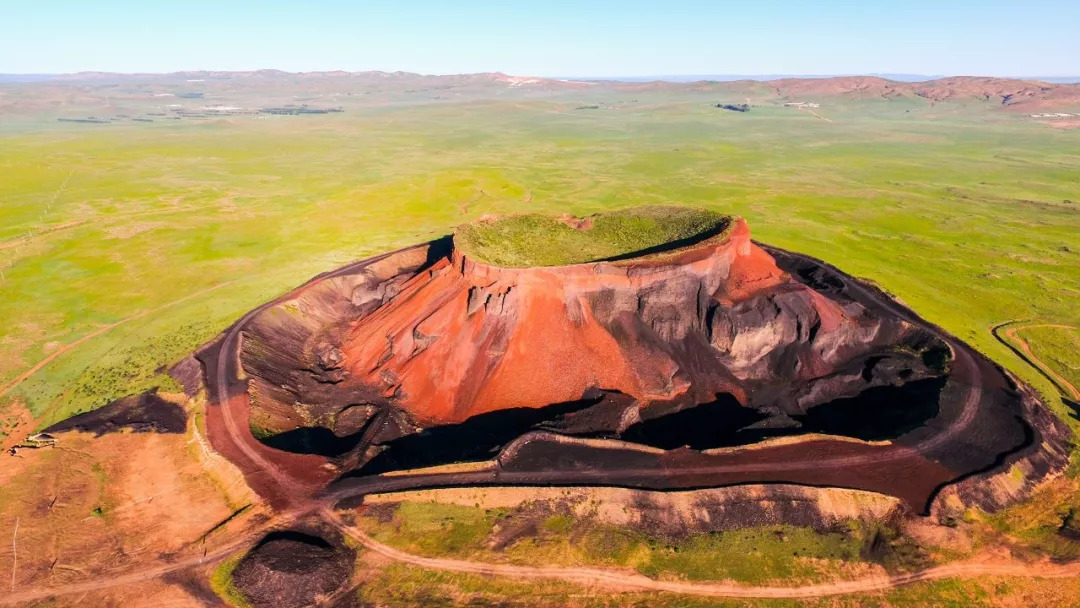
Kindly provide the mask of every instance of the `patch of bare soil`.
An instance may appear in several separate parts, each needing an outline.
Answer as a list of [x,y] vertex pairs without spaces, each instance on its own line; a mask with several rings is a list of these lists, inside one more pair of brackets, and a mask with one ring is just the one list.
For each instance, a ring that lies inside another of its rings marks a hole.
[[206,572],[198,574],[194,572],[142,581],[133,584],[112,587],[59,597],[38,603],[28,603],[27,606],[57,608],[122,608],[151,606],[155,608],[224,608],[225,605],[202,580],[208,580],[210,569],[206,567]]
[[570,214],[563,214],[558,219],[559,221],[576,230],[583,231],[591,230],[593,223],[593,217],[577,217]]
[[349,583],[356,554],[340,541],[340,535],[303,529],[272,532],[268,535],[238,563],[233,575],[234,584],[250,601],[254,607],[298,608],[312,605],[320,599],[327,598]]
[[96,410],[75,416],[47,428],[45,432],[51,434],[73,430],[94,433],[99,437],[107,433],[113,433],[126,429],[136,432],[184,433],[187,426],[187,413],[183,407],[159,396],[156,388],[141,394],[127,396]]
[[202,366],[194,356],[188,356],[168,369],[169,376],[175,380],[183,387],[184,393],[190,398],[196,397],[198,393],[203,386],[205,381]]
[[[31,588],[46,588],[104,580],[117,573],[160,566],[162,558],[179,559],[201,555],[226,538],[218,535],[199,540],[253,498],[245,488],[225,491],[203,464],[195,448],[184,434],[112,433],[97,438],[86,432],[65,433],[54,448],[20,451],[18,457],[0,456],[0,535],[8,541],[0,545],[0,572],[5,576],[5,591],[16,593]],[[255,507],[229,523],[231,529],[243,529],[262,513]],[[87,603],[82,605],[138,605],[134,604]],[[16,519],[19,531],[11,543]]]
[[528,503],[517,509],[495,523],[487,540],[487,549],[495,551],[500,551],[512,545],[519,540],[538,536],[546,519],[554,515],[574,515],[573,503],[568,500],[557,500],[553,501]]
[[24,436],[33,429],[34,420],[32,415],[20,402],[14,402],[8,407],[6,413],[10,417],[0,421],[0,429],[5,435],[0,438],[0,453],[6,452],[15,445],[22,441]]

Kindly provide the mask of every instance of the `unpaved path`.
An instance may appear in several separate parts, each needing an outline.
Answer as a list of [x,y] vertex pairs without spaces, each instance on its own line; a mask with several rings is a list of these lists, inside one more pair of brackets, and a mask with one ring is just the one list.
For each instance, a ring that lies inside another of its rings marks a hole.
[[807,109],[806,111],[810,114],[824,121],[832,123],[833,121],[830,119],[823,116],[812,110]]
[[258,532],[239,539],[203,556],[193,557],[131,572],[114,576],[103,574],[97,574],[88,581],[55,587],[44,587],[30,588],[5,594],[0,597],[0,605],[13,604],[19,605],[60,596],[86,593],[148,581],[168,574],[190,568],[217,562],[233,554],[240,549],[253,543],[253,538]]
[[908,574],[870,576],[852,580],[793,587],[773,586],[752,586],[726,582],[690,582],[652,579],[636,573],[585,567],[534,567],[417,556],[379,543],[355,527],[347,525],[332,511],[324,510],[320,513],[337,528],[369,550],[395,561],[424,568],[462,573],[515,578],[559,580],[587,586],[601,586],[619,591],[655,591],[707,597],[757,598],[815,598],[856,593],[883,591],[902,585],[945,578],[970,578],[982,576],[1021,576],[1043,578],[1066,578],[1080,575],[1080,563],[1065,565],[998,562],[966,562],[934,567]]
[[1080,327],[1058,324],[1047,324],[1043,323],[1035,324],[1018,325],[1013,322],[1006,322],[993,327],[991,333],[1001,342],[1053,383],[1064,393],[1080,402],[1080,390],[1057,372],[1050,366],[1036,356],[1030,346],[1017,332],[1025,329],[1040,328],[1055,328],[1073,330],[1080,330]]

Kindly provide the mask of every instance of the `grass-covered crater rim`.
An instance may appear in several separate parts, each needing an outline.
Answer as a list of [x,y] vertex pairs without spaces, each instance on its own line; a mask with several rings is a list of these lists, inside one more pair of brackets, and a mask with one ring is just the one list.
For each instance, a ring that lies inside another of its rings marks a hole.
[[614,262],[656,257],[709,241],[723,239],[736,218],[712,210],[679,206],[638,206],[580,217],[534,213],[487,217],[456,227],[453,244],[461,255],[487,265],[516,268],[568,266],[601,262]]

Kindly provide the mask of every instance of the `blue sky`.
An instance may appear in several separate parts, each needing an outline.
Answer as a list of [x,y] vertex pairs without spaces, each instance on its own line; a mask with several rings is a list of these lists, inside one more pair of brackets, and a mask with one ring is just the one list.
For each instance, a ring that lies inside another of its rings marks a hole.
[[501,2],[379,0],[262,2],[219,1],[0,0],[0,73],[55,73],[80,71],[161,72],[198,69],[235,70],[273,68],[291,71],[380,69],[438,73],[501,71],[513,74],[548,76],[620,76],[698,74],[812,74],[891,73],[1053,76],[1080,73],[1080,0],[921,0],[809,1],[747,0],[702,2],[681,0]]

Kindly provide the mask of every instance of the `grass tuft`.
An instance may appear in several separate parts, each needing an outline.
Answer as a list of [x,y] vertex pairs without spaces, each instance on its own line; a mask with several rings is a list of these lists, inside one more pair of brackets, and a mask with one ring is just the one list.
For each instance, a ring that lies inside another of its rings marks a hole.
[[240,553],[222,562],[212,573],[210,579],[211,588],[221,599],[234,608],[250,608],[251,604],[247,597],[234,585],[233,574],[244,554]]

